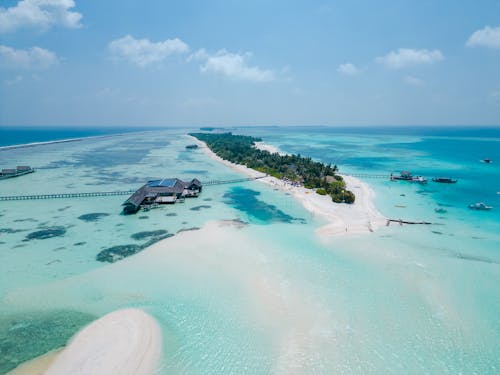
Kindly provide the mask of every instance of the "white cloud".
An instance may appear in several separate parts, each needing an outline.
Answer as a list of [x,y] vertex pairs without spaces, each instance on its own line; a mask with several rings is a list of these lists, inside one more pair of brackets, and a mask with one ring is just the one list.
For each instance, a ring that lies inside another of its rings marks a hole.
[[420,86],[424,85],[424,81],[422,79],[409,75],[408,75],[404,78],[404,82],[407,84],[414,86]]
[[27,50],[17,50],[8,46],[0,45],[0,66],[5,68],[20,69],[46,69],[58,62],[58,59],[54,52],[38,47],[33,47]]
[[136,39],[129,35],[113,41],[109,44],[109,48],[114,57],[126,60],[138,66],[143,67],[151,64],[158,63],[164,60],[169,56],[173,54],[184,53],[189,51],[188,45],[178,38],[157,42],[152,42],[148,39]]
[[494,28],[487,26],[485,28],[476,31],[471,35],[467,41],[466,45],[470,47],[476,47],[476,46],[492,48],[496,49],[500,49],[500,26]]
[[262,69],[256,66],[252,66],[248,65],[248,59],[252,57],[250,53],[240,54],[232,53],[224,49],[220,50],[212,55],[208,54],[203,48],[191,56],[190,59],[195,59],[204,61],[200,68],[202,72],[209,72],[223,75],[230,78],[255,82],[267,82],[275,80],[275,73],[271,70]]
[[59,25],[70,28],[75,28],[80,27],[81,13],[69,11],[76,6],[74,0],[21,0],[16,5],[9,8],[0,7],[0,32],[10,32],[23,27],[32,27],[36,28],[47,29],[52,26]]
[[406,48],[401,48],[396,51],[390,51],[387,55],[376,58],[377,62],[391,68],[397,69],[402,68],[409,66],[424,64],[431,64],[443,60],[444,58],[443,54],[438,50],[432,50],[423,49],[419,50]]
[[338,72],[345,75],[355,75],[359,73],[359,69],[354,65],[351,63],[344,63],[346,64],[341,64],[337,69]]

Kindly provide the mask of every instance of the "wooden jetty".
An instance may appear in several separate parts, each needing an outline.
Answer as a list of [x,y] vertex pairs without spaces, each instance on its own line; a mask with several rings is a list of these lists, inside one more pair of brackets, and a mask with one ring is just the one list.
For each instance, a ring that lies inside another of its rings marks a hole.
[[414,225],[430,225],[434,223],[423,221],[412,221],[400,219],[387,219],[386,227],[387,226],[389,226],[391,222],[400,224],[401,225],[405,224]]
[[67,193],[49,194],[29,195],[7,196],[0,196],[0,201],[9,201],[28,200],[51,199],[77,198],[90,197],[114,196],[123,195],[128,195],[134,192],[134,190],[129,190],[125,191],[120,191],[98,192],[89,192]]
[[[0,196],[0,201],[15,201],[30,200],[53,199],[83,198],[98,197],[114,196],[127,195],[133,194],[136,190],[126,190],[124,191],[91,192],[60,193],[52,194],[24,195],[8,196]],[[249,181],[257,180],[266,177],[266,175],[252,178],[245,178],[226,180],[212,180],[201,183],[204,185],[209,186],[227,184],[239,183]]]
[[388,174],[371,174],[357,173],[351,174],[353,173],[343,173],[339,172],[338,174],[341,176],[348,176],[360,178],[375,178],[386,179],[390,179],[390,175]]

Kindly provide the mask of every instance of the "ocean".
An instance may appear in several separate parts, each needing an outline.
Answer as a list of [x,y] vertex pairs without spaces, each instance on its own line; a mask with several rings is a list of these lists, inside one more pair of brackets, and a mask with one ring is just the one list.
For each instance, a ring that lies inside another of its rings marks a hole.
[[[60,347],[82,326],[107,313],[123,307],[139,307],[159,320],[164,339],[161,374],[292,374],[390,374],[497,373],[500,366],[500,165],[500,128],[423,128],[235,127],[228,131],[255,136],[287,153],[295,153],[338,166],[340,172],[356,176],[373,187],[376,207],[388,218],[432,222],[428,225],[391,225],[370,234],[328,238],[318,236],[316,230],[326,223],[303,208],[292,196],[256,181],[205,187],[199,198],[128,216],[121,215],[121,205],[127,196],[15,201],[0,201],[0,374],[23,362]],[[138,132],[57,129],[24,131],[22,136],[4,127],[0,139],[6,145],[105,135],[99,138],[84,138],[77,142],[48,144],[25,148],[0,149],[0,168],[31,164],[36,173],[0,182],[0,196],[31,194],[135,190],[149,179],[169,177],[206,181],[242,178],[238,173],[208,158],[202,151],[184,149],[192,140],[186,135],[189,130],[180,128]],[[97,254],[119,246],[121,250],[137,251],[168,235],[165,249],[154,246],[114,263],[96,261]],[[389,180],[389,175],[406,170],[429,179],[425,185]],[[469,210],[468,205],[479,201],[494,207],[489,211]],[[457,184],[441,184],[430,181],[434,177],[457,178]],[[488,157],[493,163],[480,162]]]

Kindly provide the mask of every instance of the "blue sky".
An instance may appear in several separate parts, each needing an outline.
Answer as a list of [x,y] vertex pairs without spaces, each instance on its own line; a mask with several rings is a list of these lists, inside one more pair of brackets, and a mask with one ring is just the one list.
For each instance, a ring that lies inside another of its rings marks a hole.
[[88,126],[313,125],[349,126],[366,125],[500,125],[500,0],[455,1],[444,0],[316,1],[272,0],[232,1],[44,0],[2,1],[0,5],[0,126]]

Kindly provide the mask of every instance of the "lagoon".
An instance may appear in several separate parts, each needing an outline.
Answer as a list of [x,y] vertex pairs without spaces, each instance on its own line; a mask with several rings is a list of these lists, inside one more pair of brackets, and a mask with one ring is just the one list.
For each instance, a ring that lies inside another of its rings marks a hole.
[[[409,169],[417,175],[457,177],[457,184],[416,185],[382,179],[361,178],[375,191],[375,206],[385,217],[432,221],[434,226],[389,226],[371,233],[340,237],[318,236],[317,229],[325,225],[325,220],[304,209],[292,196],[257,181],[207,187],[199,198],[131,216],[120,215],[122,196],[0,203],[0,281],[2,353],[0,367],[2,373],[27,360],[57,348],[90,320],[121,308],[140,308],[158,320],[164,341],[159,373],[221,374],[318,373],[495,373],[499,366],[500,262],[500,195],[500,129],[443,129],[383,128],[357,129],[270,127],[229,129],[236,133],[261,137],[265,143],[282,151],[309,156],[317,160],[338,165],[341,173],[387,175]],[[176,177],[181,179],[220,180],[242,178],[239,173],[207,157],[202,150],[185,150],[192,141],[186,134],[192,129],[170,129],[86,139],[75,143],[63,143],[0,151],[0,167],[25,164],[37,168],[37,173],[1,182],[0,196],[54,192],[133,190],[153,178]],[[117,246],[140,248],[153,237],[145,234],[173,235],[113,264],[96,260],[98,253]],[[468,204],[481,200],[495,207],[490,213],[468,210]],[[35,333],[44,339],[37,345],[23,341]],[[491,164],[479,163],[485,156],[495,161]]]

